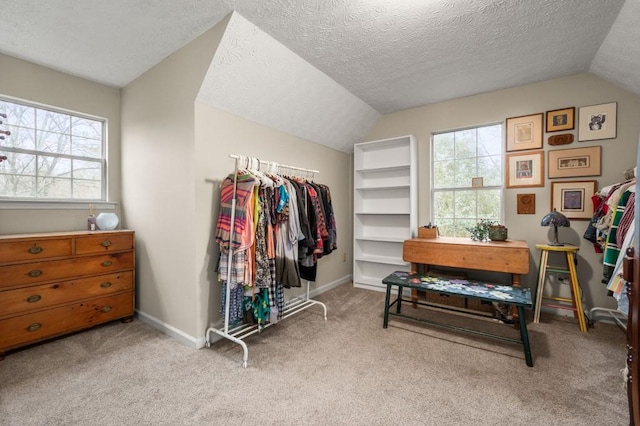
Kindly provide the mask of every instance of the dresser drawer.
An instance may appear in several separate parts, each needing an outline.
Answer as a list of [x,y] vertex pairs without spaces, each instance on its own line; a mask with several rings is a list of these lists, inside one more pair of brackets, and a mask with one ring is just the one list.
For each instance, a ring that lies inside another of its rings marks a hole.
[[83,301],[52,309],[6,319],[0,321],[0,352],[62,334],[75,331],[115,319],[133,315],[133,292],[129,292],[110,296]]
[[133,290],[133,271],[103,275],[89,278],[81,278],[74,280],[38,285],[0,292],[0,319],[31,311],[46,309],[58,305],[79,300],[102,296],[109,294]]
[[134,261],[134,255],[132,251],[122,253],[115,253],[97,256],[80,257],[61,260],[11,265],[0,267],[0,288],[9,288],[57,280],[64,280],[87,275],[100,275],[124,270],[133,269]]
[[59,239],[33,239],[18,241],[4,241],[0,242],[0,263],[8,263],[20,261],[27,261],[57,257],[68,256],[72,254],[72,238],[61,238]]
[[79,255],[88,254],[98,254],[119,251],[132,250],[134,243],[133,235],[131,233],[121,234],[98,234],[85,237],[80,237],[76,239],[75,254]]

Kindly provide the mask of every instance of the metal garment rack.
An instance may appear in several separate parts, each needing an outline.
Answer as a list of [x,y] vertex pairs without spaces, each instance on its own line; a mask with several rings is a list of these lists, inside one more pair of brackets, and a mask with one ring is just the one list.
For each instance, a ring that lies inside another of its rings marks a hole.
[[[320,171],[315,170],[284,165],[273,162],[260,160],[252,157],[228,155],[235,160],[235,166],[233,184],[233,193],[231,215],[231,222],[229,242],[226,292],[224,321],[222,329],[211,327],[207,329],[205,335],[206,340],[205,347],[211,347],[210,332],[215,333],[240,345],[243,350],[243,359],[242,366],[246,369],[248,361],[248,347],[243,340],[252,334],[259,333],[265,328],[274,324],[270,322],[264,325],[242,324],[233,328],[229,328],[229,316],[231,269],[233,253],[232,245],[235,221],[237,188],[237,176],[240,164],[244,161],[248,170],[256,166],[259,172],[261,165],[266,165],[268,171],[273,173],[287,171],[293,174],[312,178]],[[324,310],[324,320],[327,321],[327,309],[324,303],[309,298],[310,281],[307,280],[306,294],[285,302],[282,319],[285,319],[314,305],[321,305]]]

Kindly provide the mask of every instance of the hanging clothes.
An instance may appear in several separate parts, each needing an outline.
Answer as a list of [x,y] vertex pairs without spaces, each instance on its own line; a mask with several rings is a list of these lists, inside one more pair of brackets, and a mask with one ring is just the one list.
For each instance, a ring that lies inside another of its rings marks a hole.
[[[315,282],[318,258],[329,254],[337,248],[337,232],[329,188],[325,185],[254,170],[242,170],[222,180],[220,210],[215,232],[215,240],[220,246],[218,278],[223,284],[222,311],[224,315],[226,285],[230,285],[230,321],[235,323],[248,313],[258,325],[277,321],[282,318],[285,307],[284,288],[301,287],[303,279]],[[231,223],[234,196],[236,198],[234,224]],[[233,190],[234,177],[236,181],[235,195]],[[233,254],[229,260],[229,249]]]

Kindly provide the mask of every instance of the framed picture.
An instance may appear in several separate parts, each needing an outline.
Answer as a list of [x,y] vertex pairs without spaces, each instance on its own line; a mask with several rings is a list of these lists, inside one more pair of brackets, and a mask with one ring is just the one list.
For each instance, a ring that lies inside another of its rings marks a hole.
[[589,180],[587,181],[553,182],[551,188],[551,198],[552,202],[551,209],[555,209],[564,215],[569,219],[578,220],[590,220],[593,215],[593,204],[591,199],[596,191],[597,180]]
[[617,101],[611,103],[589,106],[579,108],[579,122],[578,141],[585,141],[616,138],[617,134]]
[[575,125],[575,107],[567,108],[549,111],[546,112],[546,132],[554,132],[566,130],[570,130],[574,129]]
[[535,151],[535,152],[507,154],[506,169],[506,176],[507,188],[531,187],[544,186],[544,151]]
[[506,119],[507,143],[506,152],[536,149],[541,149],[543,146],[543,113],[509,118]]
[[531,193],[532,194],[517,194],[517,214],[535,214],[535,194]]
[[476,188],[477,187],[483,187],[483,177],[473,177],[472,180],[472,187]]
[[554,150],[548,151],[548,176],[550,179],[555,178],[574,177],[597,176],[601,176],[601,146],[592,146],[594,147]]

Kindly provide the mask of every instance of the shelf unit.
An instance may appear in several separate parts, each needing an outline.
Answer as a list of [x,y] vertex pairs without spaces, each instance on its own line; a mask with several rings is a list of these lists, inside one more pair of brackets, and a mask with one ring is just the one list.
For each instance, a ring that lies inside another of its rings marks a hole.
[[409,270],[410,265],[402,260],[402,248],[404,240],[414,237],[417,229],[417,146],[414,136],[410,135],[388,139],[359,143],[354,146],[354,252],[353,281],[355,287],[384,291],[386,287],[381,283],[384,277],[397,270]]

